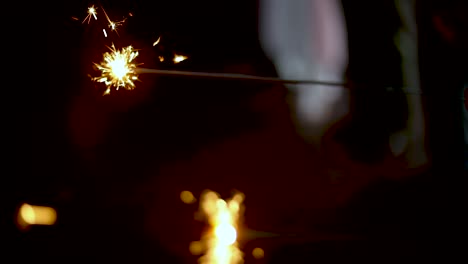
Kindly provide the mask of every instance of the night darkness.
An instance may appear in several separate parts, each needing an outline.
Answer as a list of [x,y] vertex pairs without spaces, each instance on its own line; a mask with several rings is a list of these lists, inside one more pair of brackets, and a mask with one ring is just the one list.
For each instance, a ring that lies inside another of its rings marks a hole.
[[[187,189],[198,196],[204,189],[212,189],[227,198],[235,188],[246,194],[246,224],[250,229],[277,232],[301,232],[308,235],[300,239],[280,238],[251,240],[244,244],[245,263],[338,263],[343,261],[366,263],[418,263],[456,251],[455,236],[461,223],[460,202],[461,142],[461,114],[454,111],[451,89],[464,81],[460,53],[444,45],[430,24],[431,5],[420,6],[422,78],[429,125],[431,164],[420,170],[408,171],[400,158],[391,159],[385,141],[388,135],[403,128],[407,112],[404,93],[387,94],[371,91],[354,95],[351,122],[339,123],[326,137],[325,150],[318,150],[306,144],[296,133],[286,99],[287,89],[277,85],[178,78],[142,75],[134,91],[119,90],[102,97],[105,88],[88,77],[97,74],[92,63],[101,61],[102,54],[113,42],[118,48],[130,45],[141,50],[138,61],[148,68],[212,72],[229,72],[276,77],[274,66],[263,53],[257,38],[257,1],[120,1],[68,1],[54,6],[54,13],[47,18],[47,81],[32,111],[32,130],[27,141],[30,159],[11,176],[14,184],[6,193],[8,197],[2,222],[11,252],[28,252],[16,255],[24,260],[41,255],[54,262],[66,262],[70,259],[109,263],[195,263],[196,258],[187,251],[189,242],[199,239],[203,226],[192,218],[198,206],[181,204],[178,193]],[[400,25],[398,16],[390,1],[362,1],[358,4],[343,0],[349,33],[350,60],[347,78],[356,83],[402,86],[401,59],[393,44],[393,36]],[[54,207],[58,212],[58,220],[55,226],[35,226],[27,232],[18,231],[13,220],[17,207],[24,202]],[[104,19],[82,24],[88,5],[103,6],[110,17],[128,17],[119,31],[105,38],[102,32]],[[187,55],[189,59],[178,64],[158,61],[159,56],[170,57],[174,53]],[[250,253],[254,247],[263,247],[266,253],[265,260],[254,260]],[[439,95],[438,86],[446,86],[446,95]],[[162,41],[156,46],[151,45],[159,36]]]

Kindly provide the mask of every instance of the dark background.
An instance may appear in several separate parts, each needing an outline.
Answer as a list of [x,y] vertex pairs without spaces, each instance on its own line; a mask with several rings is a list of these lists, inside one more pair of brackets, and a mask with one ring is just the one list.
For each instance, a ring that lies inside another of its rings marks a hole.
[[[245,243],[246,261],[250,263],[249,249],[258,246],[265,248],[268,262],[308,262],[331,263],[346,261],[399,263],[418,262],[438,256],[455,256],[461,219],[462,155],[461,113],[456,111],[454,95],[464,73],[461,52],[444,43],[431,24],[433,14],[444,7],[420,4],[422,78],[429,123],[431,165],[422,171],[408,172],[401,161],[390,158],[384,142],[391,132],[401,128],[406,114],[404,94],[387,94],[371,91],[354,95],[353,124],[344,126],[336,136],[327,136],[333,143],[323,154],[307,145],[295,134],[285,99],[285,87],[234,82],[177,79],[143,75],[135,90],[114,92],[109,96],[102,96],[103,86],[91,81],[87,74],[95,74],[91,63],[100,61],[102,54],[112,42],[118,47],[132,45],[142,50],[138,61],[150,68],[223,72],[237,72],[269,76],[275,76],[274,68],[261,51],[257,38],[257,4],[253,1],[222,2],[218,1],[100,1],[111,18],[132,15],[116,35],[106,39],[102,34],[103,16],[89,24],[80,24],[90,4],[86,1],[70,1],[55,5],[48,19],[47,40],[48,55],[47,82],[32,108],[31,137],[26,145],[28,159],[12,174],[14,185],[6,193],[9,197],[5,212],[6,237],[14,251],[29,252],[20,256],[30,258],[35,252],[58,262],[66,257],[109,262],[174,263],[190,257],[186,249],[189,241],[199,239],[201,226],[191,219],[196,207],[183,205],[177,199],[181,190],[189,189],[196,194],[209,187],[227,198],[234,187],[246,193],[246,225],[252,229],[276,232],[302,232],[310,235],[299,241],[258,239]],[[362,1],[358,3],[343,1],[350,34],[350,64],[347,77],[354,82],[401,86],[400,59],[391,43],[400,22],[390,1]],[[59,222],[53,227],[35,227],[26,233],[18,232],[12,221],[16,207],[24,202],[53,206],[58,212]],[[169,56],[173,52],[188,54],[189,60],[176,65],[156,61],[159,55]],[[151,45],[160,35],[162,41],[156,48]]]

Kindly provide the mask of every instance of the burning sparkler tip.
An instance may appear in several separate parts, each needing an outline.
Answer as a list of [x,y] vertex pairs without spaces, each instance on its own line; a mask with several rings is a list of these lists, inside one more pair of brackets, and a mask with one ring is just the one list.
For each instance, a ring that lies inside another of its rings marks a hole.
[[101,76],[92,78],[93,81],[104,83],[106,85],[107,89],[104,94],[109,94],[113,87],[117,90],[122,87],[128,90],[133,90],[135,86],[134,81],[138,80],[136,69],[136,64],[133,62],[138,55],[138,51],[134,50],[132,46],[130,46],[117,50],[113,44],[109,48],[111,52],[107,52],[103,54],[103,60],[100,64],[94,63],[97,69],[101,71]]

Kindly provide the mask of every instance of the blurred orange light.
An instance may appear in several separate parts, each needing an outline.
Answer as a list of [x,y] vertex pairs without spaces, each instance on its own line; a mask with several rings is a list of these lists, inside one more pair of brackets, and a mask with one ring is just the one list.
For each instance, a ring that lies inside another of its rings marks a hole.
[[33,205],[28,204],[24,202],[18,210],[17,221],[18,226],[22,229],[26,229],[28,227],[32,225],[51,225],[55,224],[57,217],[56,210],[50,207]]

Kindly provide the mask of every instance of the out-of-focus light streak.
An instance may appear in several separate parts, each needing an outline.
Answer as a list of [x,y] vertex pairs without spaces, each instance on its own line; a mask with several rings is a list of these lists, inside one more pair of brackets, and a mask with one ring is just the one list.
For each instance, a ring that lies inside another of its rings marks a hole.
[[244,195],[239,193],[235,194],[232,199],[226,201],[221,199],[217,193],[210,191],[201,196],[200,209],[206,217],[211,229],[202,236],[202,240],[198,242],[193,242],[190,246],[190,250],[192,254],[204,250],[206,254],[199,258],[199,263],[204,264],[239,264],[243,262],[243,254],[238,247],[237,238],[239,219],[243,211],[242,203],[244,199]]
[[188,58],[187,56],[175,54],[173,60],[174,63],[179,63],[187,59]]
[[97,9],[94,5],[88,8],[88,14],[85,18],[82,23],[85,23],[83,22],[88,21],[88,25],[90,23],[91,17],[94,17],[95,20],[97,20]]
[[107,88],[104,94],[109,94],[113,86],[117,90],[121,87],[129,90],[133,90],[135,86],[134,81],[138,80],[138,76],[136,70],[137,65],[133,62],[138,55],[138,51],[134,50],[132,46],[130,46],[117,50],[113,44],[110,48],[111,52],[107,52],[103,54],[103,61],[99,64],[93,63],[101,72],[101,76],[92,78],[93,81],[104,83],[107,87]]
[[33,205],[25,203],[21,205],[18,211],[17,219],[17,223],[19,228],[24,230],[28,228],[29,226],[34,225],[51,225],[55,224],[57,217],[56,210],[50,207]]
[[162,62],[165,60],[163,56],[159,56],[159,61]]
[[153,43],[153,47],[154,46],[158,45],[161,39],[161,37],[160,37]]

